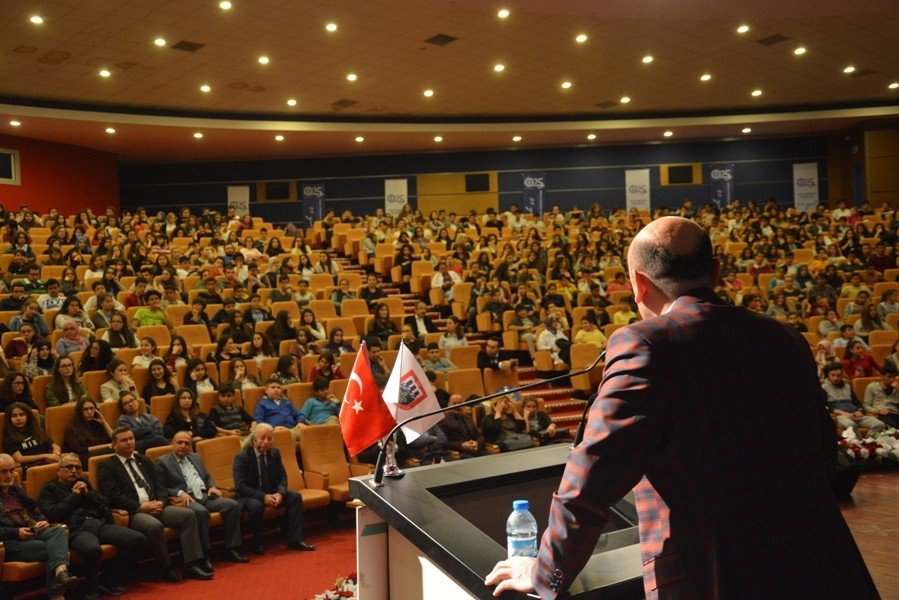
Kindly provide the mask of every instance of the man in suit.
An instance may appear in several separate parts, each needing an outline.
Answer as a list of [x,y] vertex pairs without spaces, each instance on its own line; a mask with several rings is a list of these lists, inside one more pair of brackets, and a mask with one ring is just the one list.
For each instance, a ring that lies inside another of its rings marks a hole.
[[415,314],[404,318],[404,324],[410,326],[416,338],[423,341],[425,333],[433,333],[439,330],[427,314],[428,304],[423,301],[417,301],[415,309]]
[[[146,537],[137,531],[114,524],[109,511],[109,502],[100,492],[93,490],[90,484],[84,477],[80,458],[75,454],[62,454],[59,461],[58,478],[45,484],[40,493],[39,503],[42,510],[51,521],[67,525],[69,529],[69,547],[80,554],[82,561],[81,570],[85,577],[85,600],[97,600],[100,594],[109,595],[122,595],[126,590],[121,584],[122,576],[148,543]],[[102,577],[99,573],[103,552],[100,544],[111,544],[117,548],[117,554],[108,561]]]
[[303,529],[302,498],[300,494],[287,488],[287,475],[278,449],[273,446],[273,428],[265,423],[259,423],[249,437],[247,445],[235,456],[233,467],[236,496],[242,510],[247,512],[253,539],[254,552],[259,556],[265,553],[262,538],[264,511],[266,507],[275,508],[283,507],[286,512],[287,548],[293,550],[314,551],[316,547],[303,541]]
[[225,560],[237,563],[246,563],[250,560],[238,552],[242,542],[240,527],[241,512],[237,501],[223,497],[198,454],[192,452],[192,434],[188,431],[178,431],[172,439],[173,452],[158,458],[155,464],[156,474],[166,487],[168,496],[179,498],[186,508],[195,514],[201,544],[206,556],[203,565],[204,570],[213,571],[212,565],[209,559],[209,525],[210,513],[219,512],[223,519],[225,547]]
[[126,510],[130,517],[130,527],[146,536],[149,546],[162,570],[164,579],[175,582],[181,579],[172,569],[164,534],[164,527],[179,529],[184,568],[183,577],[188,578],[206,580],[212,579],[213,574],[203,568],[204,554],[200,541],[196,518],[193,511],[169,504],[166,488],[157,476],[150,458],[136,454],[133,430],[121,425],[112,432],[114,456],[100,463],[98,470],[98,488],[109,499],[110,507]]
[[[774,319],[723,303],[712,291],[719,274],[708,235],[696,223],[676,216],[654,220],[633,239],[627,260],[636,300],[643,319],[616,331],[609,340],[605,371],[583,441],[571,454],[552,507],[537,559],[515,558],[498,564],[485,583],[500,584],[495,591],[535,589],[541,598],[560,598],[586,563],[608,519],[608,508],[633,488],[639,521],[646,598],[687,598],[832,597],[838,589],[855,598],[879,597],[830,488],[836,449],[835,428],[825,409],[814,363],[806,342],[798,333]],[[771,419],[771,406],[778,406],[778,419]]]
[[[486,455],[487,453],[484,449],[484,436],[476,427],[470,414],[462,409],[457,408],[446,413],[443,418],[438,424],[445,434],[447,439],[444,447],[448,450],[453,450],[459,452],[461,458],[467,458]],[[458,394],[454,394],[449,397],[448,405],[452,407],[462,403],[464,398]]]

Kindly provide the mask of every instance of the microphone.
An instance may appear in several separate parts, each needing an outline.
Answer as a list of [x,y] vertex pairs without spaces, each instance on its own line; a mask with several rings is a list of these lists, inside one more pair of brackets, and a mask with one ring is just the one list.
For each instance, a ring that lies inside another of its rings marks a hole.
[[[596,367],[603,359],[605,355],[604,350],[591,365],[584,369],[578,371],[566,373],[549,379],[529,383],[516,388],[506,389],[482,397],[476,398],[454,405],[410,417],[398,423],[388,434],[385,439],[390,440],[400,428],[411,422],[435,415],[444,413],[461,407],[470,406],[505,395],[523,391],[574,376],[588,373]],[[379,452],[376,463],[374,476],[370,483],[374,487],[379,487],[383,485],[383,469],[386,456],[387,444],[385,443]]]

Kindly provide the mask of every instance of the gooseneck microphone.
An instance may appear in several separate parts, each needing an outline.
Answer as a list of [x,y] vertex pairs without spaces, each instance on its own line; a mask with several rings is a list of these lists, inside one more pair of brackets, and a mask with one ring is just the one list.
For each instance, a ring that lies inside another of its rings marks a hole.
[[[461,407],[470,406],[502,396],[527,390],[567,378],[588,373],[596,367],[603,359],[605,355],[604,350],[591,365],[584,369],[578,371],[566,373],[549,379],[537,381],[514,388],[502,390],[486,396],[476,398],[451,406],[413,416],[398,423],[389,433],[385,439],[390,440],[400,428],[412,422],[431,416],[444,413]],[[374,487],[379,487],[383,485],[383,469],[386,456],[387,445],[385,442],[379,452],[376,463],[374,476],[370,483]],[[582,434],[583,423],[579,426],[578,435]]]

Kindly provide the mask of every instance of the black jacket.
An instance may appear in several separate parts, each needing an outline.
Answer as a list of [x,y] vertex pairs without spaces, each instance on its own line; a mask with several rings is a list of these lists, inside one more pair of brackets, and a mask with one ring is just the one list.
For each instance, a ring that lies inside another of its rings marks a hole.
[[434,333],[439,331],[438,329],[434,324],[430,317],[424,315],[423,320],[427,331],[420,331],[418,327],[416,317],[412,315],[404,318],[404,325],[409,325],[413,331],[414,335],[419,338],[423,337],[425,333]]
[[236,496],[253,498],[262,501],[266,494],[279,493],[284,494],[287,490],[287,475],[278,449],[273,447],[269,450],[267,462],[269,473],[269,480],[272,484],[268,489],[264,489],[261,482],[257,458],[254,447],[250,446],[240,451],[235,457],[233,465],[233,471]]
[[[19,544],[18,531],[20,527],[10,518],[5,509],[0,508],[0,540],[4,543],[7,553],[15,553],[19,551]],[[27,512],[37,521],[48,520],[41,512],[37,501],[28,497],[22,488],[13,485],[10,488],[10,495],[17,497]]]
[[109,513],[109,501],[103,494],[91,488],[90,483],[85,479],[89,492],[87,496],[73,493],[69,487],[57,480],[50,481],[40,490],[39,505],[50,521],[57,523],[64,523],[70,528],[70,533],[76,533],[81,527],[86,519],[96,519],[106,522],[113,522]]
[[[98,466],[98,486],[103,495],[108,498],[110,508],[123,509],[132,515],[137,513],[140,505],[136,489],[126,468],[117,455],[113,455]],[[142,477],[149,485],[148,495],[151,501],[158,500],[166,502],[167,496],[165,485],[158,478],[152,462],[145,456],[135,453],[133,456],[137,464],[137,469]]]

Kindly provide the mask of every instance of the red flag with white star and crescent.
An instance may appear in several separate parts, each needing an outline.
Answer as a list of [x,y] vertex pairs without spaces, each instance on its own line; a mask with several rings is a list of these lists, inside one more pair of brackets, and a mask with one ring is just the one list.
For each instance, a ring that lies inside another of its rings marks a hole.
[[356,455],[387,435],[397,423],[383,400],[372,375],[366,346],[363,342],[358,351],[345,393],[339,416],[339,421],[345,443],[351,456]]

